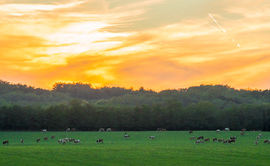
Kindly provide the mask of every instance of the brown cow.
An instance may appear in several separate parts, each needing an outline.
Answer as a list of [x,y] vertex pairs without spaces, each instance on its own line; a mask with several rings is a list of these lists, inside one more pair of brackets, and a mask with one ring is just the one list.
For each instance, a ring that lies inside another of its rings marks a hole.
[[205,140],[204,138],[204,142],[206,142],[210,141],[210,138],[206,138]]
[[222,138],[217,140],[219,141],[217,142],[223,142],[225,140]]
[[51,136],[51,139],[54,139],[55,137],[56,136]]
[[76,131],[76,128],[71,128],[71,131]]
[[41,139],[36,139],[37,144],[40,140]]
[[217,141],[217,138],[213,138],[213,142]]
[[23,138],[22,140],[21,138],[21,144],[25,143],[24,142]]
[[8,140],[4,140],[6,141],[3,141],[3,145],[9,145],[9,141]]
[[197,138],[197,140],[204,139],[204,138],[205,137],[201,136]]
[[103,139],[97,139],[96,144],[98,143],[102,143],[103,145]]
[[74,139],[69,139],[68,141],[70,142],[74,142],[76,140]]
[[264,143],[268,143],[269,145],[270,141],[270,140],[267,139],[262,142]]
[[190,133],[190,134],[194,132],[192,130],[188,132]]
[[48,139],[48,137],[44,137],[44,140],[47,141]]

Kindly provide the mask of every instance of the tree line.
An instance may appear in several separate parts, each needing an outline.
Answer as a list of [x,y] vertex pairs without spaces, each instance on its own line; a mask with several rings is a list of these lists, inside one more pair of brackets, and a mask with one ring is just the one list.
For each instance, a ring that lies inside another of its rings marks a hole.
[[142,87],[137,90],[129,89],[118,87],[109,87],[93,88],[91,84],[79,83],[55,83],[51,90],[42,89],[20,84],[12,84],[8,82],[0,80],[0,106],[20,105],[29,106],[39,105],[45,107],[63,102],[68,102],[74,98],[84,100],[97,106],[101,106],[134,107],[140,105],[148,105],[152,106],[156,104],[165,104],[167,100],[177,100],[185,107],[193,103],[197,103],[201,101],[207,101],[213,104],[218,108],[223,109],[232,107],[233,105],[250,104],[259,104],[270,103],[270,90],[256,90],[242,89],[238,90],[226,85],[203,85],[180,89],[164,90],[157,92],[151,90],[147,90]]
[[158,128],[166,128],[169,130],[207,130],[228,127],[234,130],[245,128],[252,130],[269,130],[270,115],[269,110],[270,106],[270,90],[265,90],[235,89],[227,85],[203,85],[180,89],[165,90],[158,92],[151,90],[147,90],[142,87],[137,90],[129,89],[118,87],[111,87],[93,88],[91,84],[79,83],[55,83],[51,90],[42,89],[20,84],[12,84],[8,82],[0,80],[0,130],[40,130],[44,128],[51,130],[64,130],[67,128],[75,128],[79,130],[96,130],[108,127],[118,130],[155,130]]
[[259,130],[270,131],[270,104],[244,104],[221,110],[211,103],[206,101],[202,101],[196,104],[191,104],[187,107],[183,107],[182,103],[174,100],[167,101],[165,104],[156,104],[151,106],[147,105],[143,105],[134,107],[121,107],[95,106],[82,100],[74,99],[67,103],[61,103],[45,108],[34,106],[21,106],[17,105],[9,106],[2,106],[0,109],[0,130],[23,130],[40,131],[43,129],[47,129],[53,131],[63,131],[69,128],[75,128],[80,131],[96,131],[100,128],[111,128],[118,131],[127,130],[141,131],[148,130],[155,130],[158,128],[165,128],[168,130],[209,130],[224,129],[226,126],[233,130],[239,130],[246,127],[249,130]]

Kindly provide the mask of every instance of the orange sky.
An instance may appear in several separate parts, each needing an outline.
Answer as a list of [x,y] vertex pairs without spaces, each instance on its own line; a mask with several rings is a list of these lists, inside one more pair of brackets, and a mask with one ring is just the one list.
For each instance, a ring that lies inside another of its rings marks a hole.
[[43,88],[50,89],[55,82],[87,82],[97,87],[106,86],[117,86],[137,89],[142,86],[146,89],[152,89],[158,91],[163,89],[180,88],[203,84],[227,84],[236,88],[246,88],[269,89],[270,81],[270,1],[266,0],[136,0],[48,0],[44,1],[30,0],[0,0],[0,7],[0,79],[14,83],[21,83]]

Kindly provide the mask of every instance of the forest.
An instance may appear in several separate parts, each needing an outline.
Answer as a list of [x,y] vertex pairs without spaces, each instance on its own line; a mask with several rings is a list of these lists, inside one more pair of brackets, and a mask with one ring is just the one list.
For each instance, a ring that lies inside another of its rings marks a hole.
[[63,131],[69,128],[74,128],[79,131],[95,131],[101,128],[105,128],[109,127],[115,130],[143,131],[148,130],[155,130],[158,128],[165,128],[168,130],[210,130],[221,129],[228,127],[232,130],[238,130],[244,128],[248,130],[257,130],[270,131],[270,90],[235,89],[227,85],[203,85],[191,87],[183,89],[169,89],[158,92],[146,89],[142,87],[138,90],[129,89],[118,87],[110,87],[94,88],[89,84],[77,82],[71,83],[54,83],[52,90],[47,90],[26,85],[20,84],[12,84],[8,82],[0,80],[0,130],[11,131],[36,131],[46,129],[53,131]]

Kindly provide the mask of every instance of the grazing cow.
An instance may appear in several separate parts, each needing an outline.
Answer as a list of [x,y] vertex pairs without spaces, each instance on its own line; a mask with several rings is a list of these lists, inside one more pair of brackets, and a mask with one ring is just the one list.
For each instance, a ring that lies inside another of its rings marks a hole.
[[236,140],[238,138],[236,137],[230,137],[231,140]]
[[21,140],[21,144],[23,144],[24,140],[22,138]]
[[47,141],[48,139],[48,137],[45,137],[44,140]]
[[257,145],[258,145],[258,141],[254,141],[254,144]]
[[111,128],[107,128],[106,132],[112,131],[112,129]]
[[68,141],[70,142],[74,142],[76,140],[74,139],[69,139]]
[[259,134],[260,139],[263,135],[261,134]]
[[246,132],[246,129],[244,128],[240,130],[243,132]]
[[228,128],[223,129],[226,131],[230,131],[230,129]]
[[80,143],[80,139],[76,140],[75,139],[73,144]]
[[62,143],[64,140],[65,139],[60,139],[59,138],[58,143]]
[[63,140],[62,144],[65,145],[67,141],[64,139]]
[[210,138],[206,138],[205,140],[204,138],[204,142],[208,142],[209,141],[210,143]]
[[124,137],[125,139],[130,137],[130,134],[129,136],[126,132],[124,135]]
[[189,134],[193,133],[193,130],[192,130],[188,132],[191,133]]
[[205,137],[201,136],[197,138],[197,140],[204,139],[204,138]]
[[219,141],[217,142],[223,142],[225,140],[222,138],[217,140]]
[[71,131],[76,131],[76,128],[71,128]]
[[242,130],[240,134],[242,136],[244,136],[244,132]]
[[193,140],[197,138],[194,136],[189,138],[191,139],[189,140]]
[[56,136],[51,136],[51,139],[54,139],[55,137]]
[[8,140],[4,140],[6,141],[3,141],[3,145],[9,145],[9,141]]
[[257,136],[256,139],[258,140],[262,137],[259,136]]
[[41,139],[36,139],[37,144],[40,140]]
[[103,145],[103,139],[97,139],[96,144],[98,143],[102,143]]
[[156,137],[154,136],[150,136],[147,138],[154,140],[152,139],[156,139]]
[[204,140],[196,140],[194,144],[203,143],[204,143]]
[[218,129],[217,128],[216,133],[219,133],[220,131],[220,129]]
[[102,132],[106,130],[104,128],[100,128],[99,131],[100,132]]
[[228,144],[229,143],[235,142],[234,143],[236,142],[235,139],[232,139],[228,140]]
[[213,138],[213,142],[217,141],[217,138]]
[[269,145],[270,141],[269,139],[267,139],[262,142],[264,143],[268,143]]
[[226,144],[224,143],[229,143],[229,140],[224,140],[223,143]]

